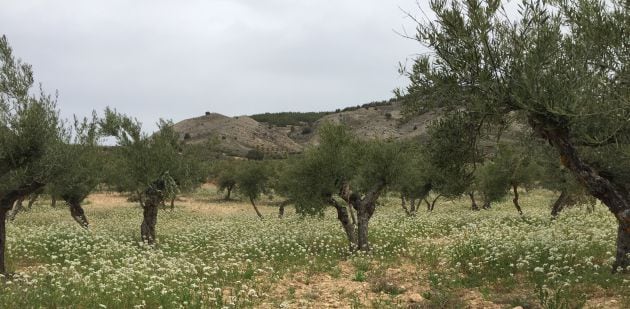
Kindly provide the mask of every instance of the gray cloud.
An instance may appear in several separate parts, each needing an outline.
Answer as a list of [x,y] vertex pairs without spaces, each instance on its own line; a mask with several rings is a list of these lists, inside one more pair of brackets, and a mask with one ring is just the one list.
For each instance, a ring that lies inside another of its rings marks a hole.
[[394,31],[404,28],[413,32],[414,25],[398,7],[417,12],[415,0],[384,1],[380,0],[302,0],[218,0],[198,1],[134,0],[86,1],[4,0],[0,12],[0,32],[6,34],[17,55],[33,66],[37,78],[50,93],[58,88],[60,95],[59,105],[64,115],[88,115],[93,108],[99,111],[108,105],[138,118],[151,129],[158,118],[169,118],[177,121],[211,111],[231,115],[249,114],[268,111],[309,111],[328,110],[391,97],[391,90],[407,82],[396,73],[397,63],[423,50],[417,43],[400,37]]

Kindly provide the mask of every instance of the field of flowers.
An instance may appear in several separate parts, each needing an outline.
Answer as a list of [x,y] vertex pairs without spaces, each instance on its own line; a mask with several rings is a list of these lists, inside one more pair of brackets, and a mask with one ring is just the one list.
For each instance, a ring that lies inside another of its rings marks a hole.
[[630,308],[630,276],[611,275],[616,227],[612,217],[602,205],[589,213],[586,208],[577,207],[564,211],[556,221],[550,220],[548,207],[554,195],[544,192],[523,193],[524,217],[520,217],[508,202],[496,205],[492,210],[471,212],[465,200],[439,203],[433,213],[420,212],[415,218],[406,217],[395,198],[385,199],[370,224],[370,238],[373,249],[369,255],[349,255],[343,233],[332,212],[321,218],[301,218],[289,213],[284,219],[276,219],[272,200],[260,207],[267,213],[265,221],[258,220],[248,204],[216,202],[215,193],[205,190],[179,203],[174,211],[162,210],[157,224],[158,244],[153,249],[139,242],[140,208],[121,199],[93,199],[85,208],[92,225],[89,231],[82,230],[61,207],[53,210],[43,202],[8,225],[8,267],[14,274],[0,283],[0,308],[61,307],[94,308],[233,308],[252,307],[275,308],[333,307],[492,308],[570,308],[581,307]]

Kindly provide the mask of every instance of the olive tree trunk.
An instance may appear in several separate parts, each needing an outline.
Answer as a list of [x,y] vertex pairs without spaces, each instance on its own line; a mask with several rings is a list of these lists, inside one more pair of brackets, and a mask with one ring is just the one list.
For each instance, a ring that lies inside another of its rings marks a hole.
[[441,196],[442,198],[442,195],[437,195],[430,204],[427,198],[423,199],[427,206],[427,211],[432,212],[434,209],[436,203]]
[[337,218],[340,222],[344,231],[349,242],[349,248],[351,252],[355,251],[357,247],[357,240],[355,228],[355,225],[351,222],[350,215],[348,212],[348,208],[344,206],[339,204],[331,195],[328,199],[328,203],[336,209],[337,213]]
[[565,167],[571,171],[574,176],[589,192],[593,196],[601,201],[617,219],[618,225],[618,233],[617,242],[616,259],[613,265],[613,272],[620,270],[624,272],[628,272],[630,265],[630,200],[629,195],[623,184],[615,183],[614,179],[610,179],[602,175],[587,163],[583,161],[570,139],[568,130],[561,128],[555,127],[544,119],[539,119],[531,116],[529,120],[531,127],[542,137],[549,141],[552,146],[557,149],[560,155],[561,161]]
[[412,214],[411,210],[407,207],[406,202],[407,202],[407,198],[403,195],[401,195],[401,205],[407,216],[412,216]]
[[155,229],[157,222],[158,211],[160,203],[160,199],[155,197],[148,197],[143,204],[143,220],[141,226],[141,235],[142,239],[150,245],[154,245],[156,237],[156,233]]
[[28,210],[31,210],[32,208],[32,207],[39,197],[39,194],[37,193],[33,194],[30,195],[29,201],[27,205]]
[[285,207],[293,202],[289,199],[282,202],[279,206],[278,218],[283,218],[285,213]]
[[6,193],[2,196],[0,196],[0,274],[6,274],[5,261],[6,235],[6,215],[13,205],[15,201],[22,197],[27,195],[43,187],[44,184],[37,182],[33,182]]
[[416,201],[418,201],[414,198],[411,198],[410,201],[410,211],[412,216],[415,216],[417,213],[418,208],[417,206],[419,206],[419,202],[416,206]]
[[5,258],[6,236],[6,230],[5,226],[6,222],[6,214],[8,210],[9,209],[3,206],[5,205],[0,205],[0,275],[2,275],[6,274],[5,263]]
[[558,198],[554,203],[552,206],[551,213],[552,219],[555,219],[558,215],[564,208],[566,205],[569,196],[566,190],[563,190]]
[[20,197],[13,203],[13,207],[7,213],[7,219],[11,221],[14,221],[18,213],[23,211],[24,207],[23,208],[23,203],[24,197]]
[[89,227],[89,222],[86,217],[80,201],[66,201],[69,207],[70,213],[73,219],[80,225],[84,228],[88,229]]
[[369,221],[371,218],[373,210],[369,210],[374,208],[374,205],[370,205],[362,203],[363,205],[359,208],[357,216],[358,230],[358,239],[357,243],[359,251],[369,251],[370,249],[368,235],[368,229]]
[[370,249],[368,233],[369,221],[373,215],[375,210],[376,202],[385,186],[385,182],[378,182],[362,199],[356,194],[351,194],[350,199],[351,204],[357,211],[357,226],[358,232],[357,245],[359,250],[364,251],[369,251]]
[[474,196],[474,192],[469,192],[468,194],[471,200],[471,210],[475,211],[479,211],[480,210],[477,204]]
[[252,197],[248,198],[250,199],[250,203],[251,203],[257,215],[260,219],[263,219],[263,215],[261,213],[258,209],[256,203],[255,205],[255,201]]
[[519,198],[518,187],[516,184],[512,184],[513,193],[514,193],[513,203],[519,214],[519,215],[523,215],[523,212],[520,206],[519,202]]
[[226,201],[231,199],[231,193],[234,187],[234,185],[231,185],[226,187],[226,195],[224,199],[226,200]]

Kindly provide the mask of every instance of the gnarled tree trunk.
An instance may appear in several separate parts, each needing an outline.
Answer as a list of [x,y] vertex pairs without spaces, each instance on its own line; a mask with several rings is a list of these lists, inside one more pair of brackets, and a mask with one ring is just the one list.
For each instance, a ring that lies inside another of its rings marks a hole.
[[617,245],[616,259],[613,265],[613,272],[621,271],[622,272],[630,272],[630,225],[626,222],[620,222],[618,226]]
[[337,218],[340,222],[349,242],[349,247],[351,252],[355,251],[357,247],[357,239],[355,230],[355,226],[350,220],[350,216],[348,212],[348,208],[339,204],[332,196],[328,198],[328,203],[336,209],[337,213]]
[[23,203],[24,197],[20,197],[15,201],[13,206],[7,214],[7,219],[11,221],[14,221],[18,213],[23,211],[24,207],[23,208]]
[[563,164],[589,192],[593,196],[602,201],[616,218],[618,222],[618,230],[616,259],[613,265],[613,273],[619,269],[625,272],[629,270],[630,264],[630,225],[630,198],[628,193],[623,184],[618,184],[608,178],[603,176],[591,166],[582,160],[576,148],[570,140],[568,130],[555,126],[544,119],[540,119],[533,117],[529,117],[530,124],[539,135],[549,141],[559,152],[561,160]]
[[0,197],[0,274],[6,274],[5,261],[6,235],[6,216],[7,212],[11,209],[15,201],[22,197],[27,195],[43,187],[45,185],[38,182],[34,182],[18,188],[18,189],[10,191]]
[[352,206],[357,210],[357,222],[358,236],[357,241],[358,249],[362,251],[369,251],[370,249],[368,234],[369,221],[373,215],[375,210],[376,202],[381,192],[385,186],[385,182],[379,182],[361,199],[357,194],[353,194],[349,197]]
[[8,210],[9,209],[0,204],[0,275],[2,275],[6,274],[5,263],[5,258],[6,236],[6,230],[5,226],[6,222],[6,214]]
[[518,188],[516,184],[512,184],[513,193],[514,193],[513,203],[515,206],[520,215],[523,215],[523,213],[519,203],[519,197]]
[[141,226],[141,235],[142,239],[150,245],[155,244],[156,234],[155,228],[157,223],[158,210],[160,203],[160,199],[156,197],[149,196],[143,203],[143,220]]
[[226,187],[226,195],[224,199],[226,200],[230,200],[231,198],[231,193],[234,187],[233,185]]
[[255,203],[254,199],[252,197],[248,198],[250,199],[250,203],[251,203],[257,215],[260,219],[263,219],[263,216],[258,209],[256,204]]
[[89,228],[89,222],[86,217],[83,209],[81,205],[81,201],[73,200],[66,200],[67,205],[68,204],[71,215],[74,220],[80,225],[85,228]]
[[357,240],[358,249],[362,251],[369,251],[370,249],[368,235],[368,229],[369,221],[371,217],[370,213],[369,208],[374,208],[374,206],[366,205],[362,205],[359,209],[357,216],[358,236],[358,242]]
[[567,200],[569,196],[566,190],[563,190],[558,198],[554,203],[552,206],[551,213],[552,219],[555,219],[559,213],[563,210],[566,204]]

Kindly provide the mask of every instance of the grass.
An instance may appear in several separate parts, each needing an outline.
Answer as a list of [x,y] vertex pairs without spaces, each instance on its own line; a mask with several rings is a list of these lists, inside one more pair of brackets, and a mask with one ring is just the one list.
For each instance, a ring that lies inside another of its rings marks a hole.
[[[524,219],[506,202],[487,211],[471,212],[465,200],[441,202],[433,213],[420,213],[415,217],[406,217],[394,198],[387,199],[370,223],[370,239],[373,250],[369,255],[350,255],[339,223],[332,212],[321,218],[301,218],[289,213],[284,219],[275,219],[275,207],[262,205],[268,219],[259,221],[247,203],[210,204],[206,200],[220,197],[215,192],[205,190],[177,206],[176,211],[160,211],[158,223],[158,243],[153,249],[141,243],[139,237],[141,210],[123,199],[92,200],[85,210],[92,224],[90,231],[81,230],[63,208],[52,209],[44,205],[38,205],[8,225],[8,267],[15,274],[0,284],[0,308],[62,307],[111,308],[173,308],[302,307],[333,303],[351,307],[467,307],[471,301],[491,302],[501,307],[568,308],[600,304],[622,308],[630,306],[630,277],[611,274],[616,228],[614,218],[601,205],[593,214],[580,207],[567,210],[555,221],[550,220],[548,206],[554,196],[538,191],[523,194]],[[413,293],[424,296],[422,303],[414,303],[409,300]]]

